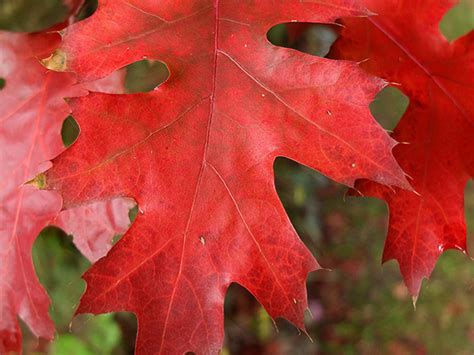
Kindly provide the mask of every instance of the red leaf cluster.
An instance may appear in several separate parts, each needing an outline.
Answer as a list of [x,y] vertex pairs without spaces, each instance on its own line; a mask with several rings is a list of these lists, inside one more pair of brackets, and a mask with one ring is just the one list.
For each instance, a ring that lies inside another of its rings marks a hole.
[[[21,317],[38,337],[52,338],[54,328],[48,316],[49,299],[35,277],[30,253],[35,237],[45,225],[54,224],[73,234],[76,245],[93,262],[107,253],[111,246],[111,236],[126,229],[131,198],[137,202],[140,213],[122,239],[84,275],[88,286],[77,313],[135,312],[139,325],[136,349],[140,353],[217,353],[223,342],[223,303],[227,288],[233,281],[247,288],[274,318],[283,316],[304,331],[303,313],[307,308],[305,276],[319,267],[294,230],[274,189],[273,162],[281,155],[320,171],[331,179],[388,201],[391,213],[390,228],[383,259],[397,259],[410,292],[416,297],[423,277],[429,276],[441,251],[451,248],[465,249],[465,225],[462,206],[464,185],[474,172],[473,125],[473,33],[449,44],[436,27],[441,16],[454,4],[454,0],[365,0],[365,4],[352,0],[309,1],[165,0],[101,0],[96,14],[63,30],[61,41],[57,34],[0,34],[0,77],[7,79],[0,99],[9,104],[0,106],[0,201],[0,352],[21,349],[17,317]],[[343,17],[345,27],[332,55],[357,61],[371,74],[399,84],[412,101],[391,139],[372,117],[368,105],[387,82],[365,73],[356,62],[315,57],[269,44],[265,34],[274,25],[287,22],[332,23]],[[166,62],[171,78],[151,92],[129,95],[117,90],[122,78],[116,70],[145,58]],[[65,153],[60,137],[61,124],[71,110],[82,131],[77,141]],[[414,193],[398,163],[413,180]],[[67,1],[73,12],[83,1]],[[25,183],[34,178],[43,191]]]

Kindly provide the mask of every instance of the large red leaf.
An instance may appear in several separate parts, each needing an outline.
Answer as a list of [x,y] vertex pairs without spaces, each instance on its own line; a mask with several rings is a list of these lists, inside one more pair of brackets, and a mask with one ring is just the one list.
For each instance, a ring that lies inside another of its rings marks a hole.
[[409,187],[390,152],[395,144],[369,115],[368,104],[385,83],[363,73],[354,62],[328,60],[273,46],[266,39],[266,31],[276,24],[289,21],[334,22],[338,17],[365,15],[366,11],[351,1],[332,1],[330,5],[296,0],[276,1],[115,1],[104,0],[91,18],[69,28],[63,37],[64,42],[47,64],[53,68],[76,72],[84,81],[99,78],[123,66],[146,57],[167,62],[171,79],[151,93],[131,95],[92,94],[69,102],[81,127],[80,138],[66,153],[54,160],[54,167],[46,173],[48,188],[61,192],[66,208],[92,200],[123,196],[134,197],[141,211],[132,227],[106,257],[98,261],[85,275],[88,286],[77,312],[133,311],[137,316],[139,325],[137,348],[138,353],[215,353],[221,348],[223,337],[223,299],[229,284],[234,281],[247,288],[265,307],[272,317],[285,317],[303,330],[303,313],[307,306],[305,283],[306,273],[319,267],[293,229],[275,191],[272,165],[276,156],[286,156],[320,171],[335,180],[352,186],[356,179],[365,178],[388,184]]
[[[42,34],[28,35],[0,32],[0,77],[5,79],[5,86],[0,92],[0,178],[0,353],[21,350],[21,334],[18,327],[17,316],[21,317],[36,335],[49,339],[54,335],[54,327],[48,315],[49,299],[36,278],[31,258],[31,248],[38,233],[56,217],[61,208],[61,198],[53,192],[41,191],[24,184],[49,166],[49,160],[64,150],[60,134],[63,121],[70,111],[63,97],[88,94],[84,87],[74,87],[75,79],[73,74],[49,72],[36,59],[48,54],[59,42],[59,36]],[[92,206],[79,207],[61,213],[55,223],[72,233],[77,246],[87,256],[95,260],[107,252],[113,234],[125,231],[128,221],[129,202],[121,201],[111,202],[99,202]],[[88,85],[87,88],[113,91],[122,86],[121,74]],[[94,229],[91,217],[101,220],[105,230]],[[115,207],[114,221],[107,219],[111,207]],[[88,228],[78,229],[75,224],[85,224]],[[86,215],[91,208],[96,212],[93,216]]]
[[443,15],[455,4],[456,0],[365,0],[366,6],[378,15],[363,19],[348,19],[344,21],[345,28],[337,45],[337,54],[341,57],[354,60],[369,59],[361,65],[369,72],[394,82],[411,100],[407,111],[394,131],[393,137],[408,144],[395,147],[395,156],[402,167],[413,179],[414,188],[420,195],[398,189],[394,191],[377,184],[364,182],[357,186],[365,194],[377,196],[386,200],[390,209],[390,225],[383,260],[398,259],[405,282],[413,296],[418,295],[423,277],[429,277],[438,258],[444,250],[453,248],[466,251],[466,231],[464,213],[464,191],[467,180],[474,175],[474,31],[450,44],[440,33],[438,25]]

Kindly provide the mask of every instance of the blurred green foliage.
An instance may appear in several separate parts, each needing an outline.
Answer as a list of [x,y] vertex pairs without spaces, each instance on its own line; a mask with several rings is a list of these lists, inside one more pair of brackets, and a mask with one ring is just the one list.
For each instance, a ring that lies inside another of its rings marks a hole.
[[[376,353],[399,354],[425,353],[442,354],[474,354],[474,304],[471,293],[474,283],[474,267],[468,258],[457,252],[449,251],[442,256],[429,283],[424,283],[416,312],[400,277],[397,264],[393,261],[381,268],[380,262],[387,225],[387,209],[382,202],[374,199],[344,198],[346,189],[329,181],[320,174],[286,159],[278,159],[275,163],[276,185],[284,205],[299,234],[323,266],[334,269],[311,274],[308,281],[309,305],[314,318],[307,318],[308,332],[314,343],[286,322],[278,319],[275,325],[263,308],[241,287],[234,285],[230,288],[225,305],[226,347],[223,354],[333,354],[371,354]],[[51,344],[36,341],[25,327],[24,347],[26,354],[84,355],[93,354],[131,354],[137,323],[132,314],[118,313],[98,316],[82,315],[71,320],[85,286],[80,276],[90,265],[71,243],[71,238],[56,228],[46,228],[34,244],[33,257],[38,276],[52,299],[51,315],[56,325],[57,335]],[[47,28],[63,20],[67,12],[61,0],[0,0],[0,27],[16,31],[33,31]],[[325,55],[336,34],[330,26],[315,25],[309,28],[301,42],[289,44],[286,26],[278,25],[269,34],[269,38],[275,45],[294,46],[316,55]],[[126,80],[127,91],[131,93],[149,91],[164,81],[169,74],[164,64],[157,61],[141,61],[128,66]],[[372,112],[385,129],[392,130],[410,102],[397,88],[383,89],[371,106]],[[464,0],[446,15],[439,27],[450,41],[474,28],[474,1]],[[470,245],[474,230],[474,184],[470,183],[466,190],[466,212]],[[70,116],[64,124],[62,133],[65,145],[72,144],[79,131],[77,124]],[[89,1],[82,17],[89,15],[95,9],[96,1]],[[130,211],[132,220],[137,210]]]
[[[58,332],[54,342],[40,351],[33,351],[37,353],[45,352],[60,355],[112,354],[115,348],[119,347],[121,340],[121,331],[112,314],[101,315],[95,317],[83,315],[72,320],[79,299],[85,288],[85,284],[80,278],[82,274],[91,264],[79,253],[72,243],[71,237],[66,235],[60,230],[56,228],[49,227],[42,232],[35,243],[33,253],[33,257],[35,268],[41,283],[47,290],[52,302],[50,313]],[[30,346],[27,342],[24,347],[27,354]]]
[[471,31],[474,27],[474,0],[460,0],[459,5],[454,7],[445,15],[440,24],[440,28],[442,32],[448,40],[453,40]]
[[21,32],[33,32],[42,30],[50,27],[64,20],[68,12],[68,8],[64,4],[64,0],[47,0],[41,1],[33,0],[0,0],[0,29],[4,29]]

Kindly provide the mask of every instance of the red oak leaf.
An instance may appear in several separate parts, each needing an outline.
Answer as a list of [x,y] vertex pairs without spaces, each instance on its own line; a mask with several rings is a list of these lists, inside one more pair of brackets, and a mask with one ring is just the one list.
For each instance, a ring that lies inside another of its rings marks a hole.
[[[48,315],[49,299],[37,280],[31,258],[31,248],[38,233],[56,217],[61,208],[61,198],[53,192],[40,191],[24,183],[43,171],[50,165],[48,161],[64,150],[60,134],[63,121],[70,111],[63,97],[88,94],[83,85],[74,87],[75,76],[68,73],[55,73],[44,68],[37,59],[51,52],[59,43],[59,36],[42,34],[29,35],[0,32],[0,77],[5,80],[3,88],[0,92],[0,193],[0,353],[21,350],[21,334],[18,327],[17,316],[21,317],[31,329],[35,335],[49,339],[54,335],[54,327]],[[58,218],[59,224],[69,231],[80,232],[71,222],[90,225],[93,221],[83,212],[93,208],[100,214],[93,217],[104,219],[103,224],[107,223],[108,209],[114,205],[121,222],[115,220],[107,240],[105,234],[94,229],[74,235],[76,243],[86,256],[96,259],[99,251],[107,252],[113,234],[124,231],[128,222],[128,207],[117,202],[101,202],[99,207],[81,207],[61,213]],[[112,90],[122,86],[121,74],[90,84],[88,88]],[[90,251],[85,247],[92,243],[97,250]]]
[[365,0],[367,7],[378,15],[363,19],[347,19],[335,52],[338,57],[354,60],[369,59],[362,64],[367,71],[393,82],[400,83],[399,87],[411,100],[407,111],[393,133],[393,138],[409,144],[396,146],[395,155],[402,167],[413,179],[413,186],[420,195],[398,189],[392,190],[375,183],[363,182],[356,187],[364,193],[386,199],[390,209],[390,224],[383,257],[384,262],[391,259],[397,259],[406,284],[413,297],[418,295],[423,278],[429,277],[438,258],[444,250],[453,248],[466,251],[466,230],[464,214],[464,190],[468,179],[474,175],[474,146],[472,142],[474,135],[474,31],[450,44],[439,31],[438,24],[444,14],[455,4],[456,0]]
[[288,157],[320,171],[335,180],[351,186],[357,178],[365,178],[388,184],[409,187],[390,151],[395,144],[369,115],[368,104],[385,83],[365,74],[352,62],[329,60],[270,45],[265,34],[275,24],[296,20],[310,22],[334,22],[338,17],[367,15],[365,10],[346,0],[332,1],[330,5],[296,0],[275,1],[201,0],[171,1],[104,1],[92,17],[69,28],[64,35],[62,45],[47,63],[50,67],[76,72],[83,81],[102,77],[123,66],[146,57],[166,62],[171,72],[170,79],[151,93],[128,95],[93,94],[69,102],[81,127],[79,139],[68,151],[55,160],[53,168],[46,173],[47,188],[61,192],[66,208],[98,199],[126,196],[135,198],[141,210],[131,228],[103,259],[99,260],[84,276],[88,286],[77,312],[132,311],[138,316],[139,328],[136,348],[139,353],[215,353],[221,348],[223,339],[223,299],[229,283],[236,282],[247,288],[264,306],[272,317],[285,317],[303,330],[303,313],[307,306],[305,278],[319,266],[296,234],[275,192],[272,164],[277,156]]

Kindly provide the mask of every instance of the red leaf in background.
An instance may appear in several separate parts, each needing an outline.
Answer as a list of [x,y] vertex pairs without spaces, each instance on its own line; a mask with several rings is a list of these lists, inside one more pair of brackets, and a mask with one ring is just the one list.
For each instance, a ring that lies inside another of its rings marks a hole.
[[51,224],[59,227],[69,234],[73,235],[73,241],[76,246],[81,252],[85,256],[93,263],[108,253],[112,245],[112,236],[121,234],[128,229],[130,222],[128,215],[129,210],[134,206],[134,202],[127,199],[116,199],[111,201],[103,201],[73,208],[63,211],[59,215]]
[[[54,333],[53,324],[48,315],[49,299],[36,278],[31,258],[31,249],[38,233],[56,217],[61,208],[61,198],[55,193],[38,190],[24,183],[43,171],[50,165],[47,161],[64,150],[60,132],[63,121],[70,111],[63,97],[88,94],[84,87],[73,87],[75,76],[71,74],[50,72],[39,63],[37,58],[45,56],[59,44],[59,36],[42,34],[28,35],[0,32],[0,77],[5,79],[5,86],[0,92],[0,177],[0,353],[21,350],[21,335],[18,325],[17,316],[21,317],[37,336],[51,339]],[[123,232],[128,222],[128,208],[123,201],[101,203],[100,207],[86,206],[61,213],[58,220],[65,229],[76,233],[74,241],[86,256],[97,259],[99,250],[93,252],[86,248],[89,242],[102,251],[109,248],[111,239],[118,231]],[[90,209],[97,209],[93,219],[103,219],[103,225],[107,220],[107,209],[101,205],[113,203],[117,210],[117,217],[121,222],[113,220],[113,232],[106,238],[103,232],[96,235],[90,227],[92,220],[83,214]],[[121,74],[90,84],[86,87],[111,91],[123,86]],[[78,230],[71,222],[85,224],[90,230]]]
[[466,251],[466,232],[464,212],[464,190],[468,179],[474,175],[474,31],[450,44],[440,33],[438,25],[442,17],[457,1],[449,0],[365,0],[367,7],[378,15],[363,19],[347,19],[335,52],[340,57],[357,61],[367,59],[361,66],[371,73],[402,85],[398,86],[411,100],[407,111],[393,133],[393,139],[410,144],[396,146],[395,155],[402,168],[413,178],[414,189],[422,196],[395,188],[395,192],[375,183],[365,182],[358,184],[357,188],[365,194],[376,196],[387,200],[390,210],[390,225],[383,260],[398,259],[402,274],[411,294],[417,297],[423,278],[429,277],[438,258],[444,250],[453,248]]
[[93,16],[67,29],[62,46],[47,63],[53,68],[77,72],[82,80],[97,79],[144,57],[166,61],[171,73],[170,79],[151,93],[128,95],[93,94],[69,102],[81,127],[79,139],[69,150],[54,161],[54,167],[46,173],[48,188],[61,192],[67,208],[93,200],[123,196],[134,197],[142,211],[130,229],[105,258],[98,261],[85,275],[88,286],[77,312],[133,311],[137,316],[139,325],[137,348],[138,353],[215,353],[221,348],[223,339],[223,300],[229,284],[235,281],[247,288],[265,307],[272,317],[284,317],[304,329],[303,313],[307,306],[305,283],[307,273],[319,267],[295,232],[275,191],[272,167],[276,156],[285,156],[317,169],[333,179],[349,185],[359,178],[367,178],[388,184],[410,187],[390,152],[395,144],[370,116],[368,105],[384,83],[363,73],[355,63],[328,60],[273,46],[266,40],[266,32],[273,25],[294,20],[313,22],[334,22],[338,17],[365,15],[365,11],[350,1],[333,1],[332,6],[300,1],[161,1],[105,1]]
[[[73,75],[52,73],[41,67],[35,57],[45,54],[58,43],[58,36],[34,35],[18,35],[2,32],[0,36],[0,76],[6,80],[5,86],[0,93],[1,102],[0,109],[0,167],[0,199],[1,203],[0,230],[0,352],[21,351],[21,335],[18,325],[17,316],[21,317],[36,335],[50,339],[54,333],[54,326],[48,315],[49,299],[36,278],[31,258],[31,251],[34,240],[39,233],[61,209],[61,200],[59,196],[46,191],[39,191],[32,187],[22,185],[47,167],[46,162],[64,149],[59,134],[63,120],[68,115],[69,110],[62,97],[77,93],[70,89],[74,81]],[[47,117],[59,117],[52,121]]]

